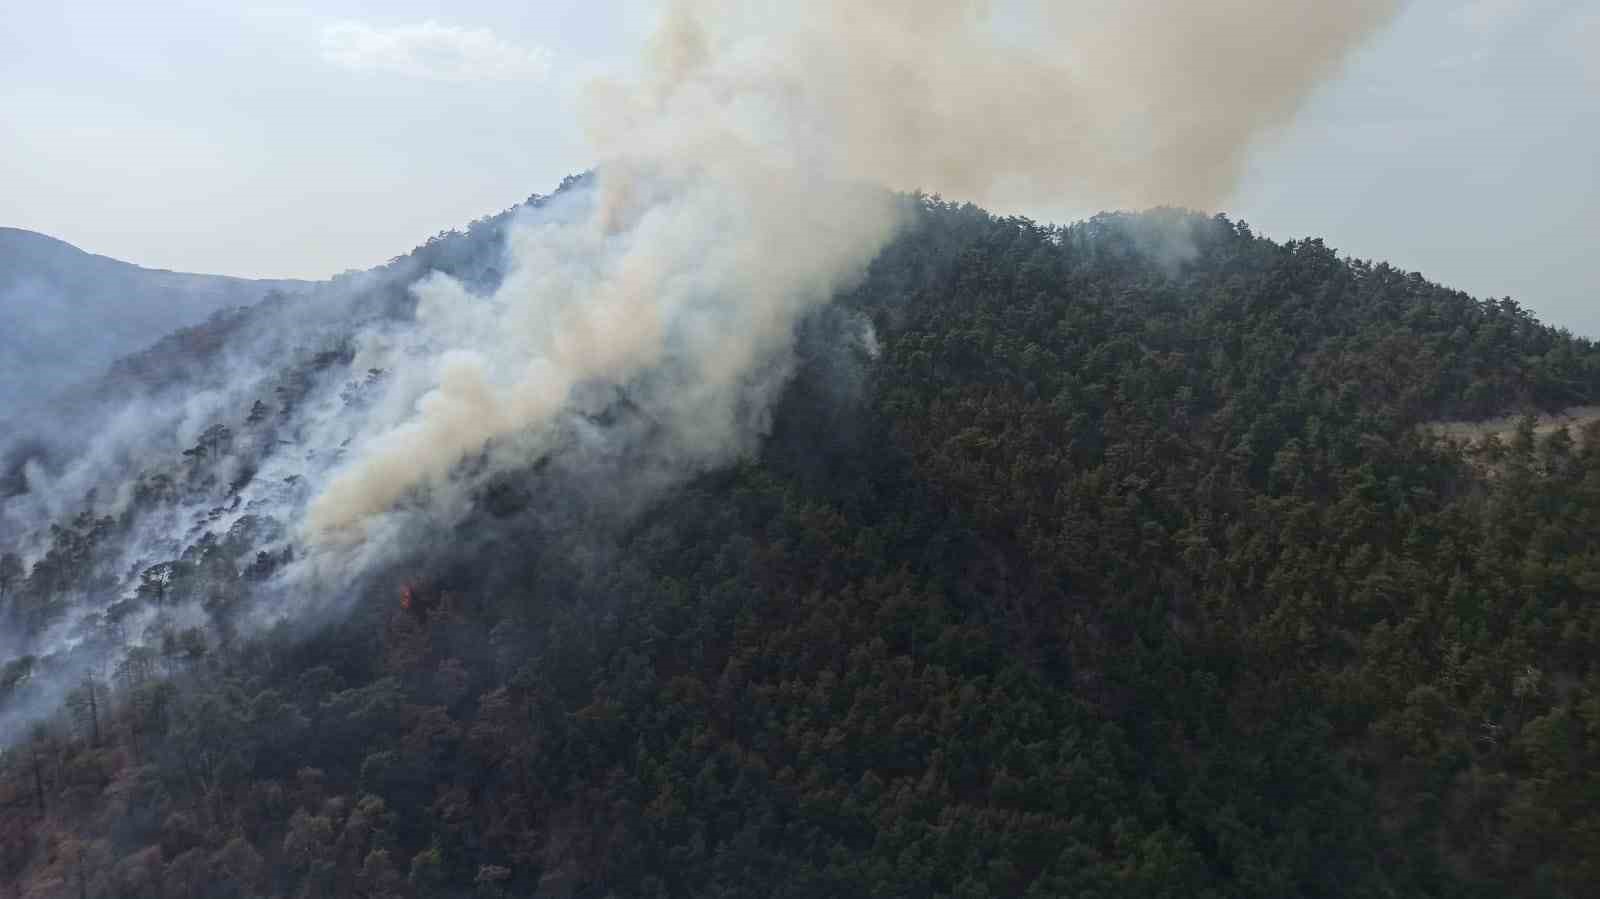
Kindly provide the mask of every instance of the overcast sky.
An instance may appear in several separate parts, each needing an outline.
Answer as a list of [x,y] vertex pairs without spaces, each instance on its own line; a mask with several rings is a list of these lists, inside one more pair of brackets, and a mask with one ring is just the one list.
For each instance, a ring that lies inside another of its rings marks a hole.
[[[39,230],[96,252],[153,267],[250,276],[319,277],[383,262],[438,232],[545,191],[591,162],[573,116],[579,87],[597,74],[625,72],[650,26],[657,6],[648,0],[490,0],[285,3],[269,6],[176,0],[57,0],[11,8],[0,36],[0,224]],[[1352,59],[1343,76],[1320,91],[1293,127],[1258,146],[1246,181],[1225,210],[1275,239],[1319,235],[1346,254],[1389,261],[1478,295],[1512,295],[1552,323],[1600,337],[1600,0],[1412,0],[1398,21]],[[1064,198],[1043,208],[1007,210],[1043,219],[1088,213]]]

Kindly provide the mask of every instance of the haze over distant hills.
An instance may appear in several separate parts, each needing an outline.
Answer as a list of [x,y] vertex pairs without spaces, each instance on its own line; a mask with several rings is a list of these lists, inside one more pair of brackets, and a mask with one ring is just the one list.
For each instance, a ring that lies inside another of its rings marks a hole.
[[[529,356],[585,361],[565,343],[538,344],[543,322],[578,322],[566,335],[618,331],[623,318],[581,319],[613,297],[562,290],[605,258],[585,243],[604,184],[582,176],[386,263],[180,330],[110,369],[82,409],[35,414],[0,438],[41,437],[0,491],[0,880],[25,895],[340,896],[1081,896],[1590,896],[1597,874],[1600,671],[1600,423],[1600,345],[1548,327],[1510,300],[1477,300],[1388,265],[1344,258],[1316,238],[1277,243],[1226,217],[1159,210],[1051,227],[917,194],[898,198],[903,225],[853,282],[795,318],[784,344],[735,382],[733,431],[717,456],[682,388],[730,345],[668,330],[651,368],[573,383],[551,418],[483,436],[525,400],[512,389]],[[328,496],[363,514],[335,540],[310,526]]]
[[306,281],[260,280],[156,270],[86,252],[66,242],[31,231],[0,227],[0,422],[57,394],[61,390],[100,374],[114,360],[141,349],[178,328],[199,322],[221,309],[257,303],[273,290],[290,291],[306,286]]

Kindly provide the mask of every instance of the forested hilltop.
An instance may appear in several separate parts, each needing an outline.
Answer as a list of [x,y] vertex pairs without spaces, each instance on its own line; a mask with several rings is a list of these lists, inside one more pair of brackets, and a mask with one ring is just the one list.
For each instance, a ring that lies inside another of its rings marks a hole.
[[[1536,434],[1531,413],[1509,441],[1452,442],[1425,425],[1600,402],[1600,346],[1544,326],[1512,300],[1479,301],[1388,266],[1344,259],[1317,240],[1274,243],[1229,220],[1159,210],[1054,228],[918,196],[913,223],[853,289],[801,328],[798,368],[759,454],[627,512],[575,489],[540,463],[496,485],[459,529],[365,586],[348,615],[246,638],[237,626],[280,558],[252,551],[251,531],[182,548],[131,597],[81,619],[70,653],[121,659],[90,671],[60,709],[5,752],[0,775],[0,895],[38,897],[539,897],[1592,896],[1600,879],[1600,425]],[[86,564],[128,521],[87,512],[55,529],[52,552],[31,566],[0,556],[0,620],[7,635],[60,627],[105,567]],[[174,503],[196,458],[271,427],[295,400],[293,372],[157,477],[134,504]],[[24,656],[0,671],[0,703],[24,703],[35,671],[67,662]],[[864,354],[840,349],[840,317],[872,322]],[[336,346],[292,364],[338,371],[354,362]],[[178,590],[197,596],[203,615],[163,616]],[[141,638],[119,623],[150,620]]]

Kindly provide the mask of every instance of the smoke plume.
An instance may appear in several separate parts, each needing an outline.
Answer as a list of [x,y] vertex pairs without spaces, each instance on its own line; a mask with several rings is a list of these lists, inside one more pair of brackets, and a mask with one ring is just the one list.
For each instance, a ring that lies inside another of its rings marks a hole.
[[[339,613],[362,582],[432,544],[471,538],[450,527],[503,504],[568,534],[570,522],[616,521],[689,476],[755,450],[793,369],[798,331],[839,350],[821,363],[846,392],[879,349],[871,323],[821,307],[856,280],[918,207],[899,191],[929,190],[1003,206],[1214,206],[1228,197],[1252,143],[1283,124],[1361,40],[1394,13],[1398,2],[1091,0],[1055,4],[966,0],[819,0],[801,5],[735,0],[679,0],[665,9],[636,81],[595,83],[586,90],[585,122],[598,165],[592,177],[371,271],[297,289],[167,340],[97,384],[79,411],[16,418],[29,428],[0,427],[0,573],[5,579],[0,661],[0,745],[86,677],[117,678],[133,647],[174,646],[213,620],[240,634]],[[515,476],[538,463],[545,474],[530,487]],[[1151,246],[1177,257],[1182,250],[1154,234]]]
[[901,223],[891,189],[947,192],[1000,204],[1043,196],[1083,205],[1215,205],[1231,191],[1252,142],[1285,122],[1358,43],[1396,13],[1398,0],[1276,0],[991,3],[980,0],[820,0],[804,4],[757,3],[752,0],[677,0],[665,11],[638,83],[603,82],[588,88],[585,124],[600,162],[593,191],[527,216],[508,243],[511,273],[491,298],[475,298],[441,275],[420,285],[417,330],[402,355],[392,348],[383,362],[413,369],[402,416],[352,445],[353,458],[311,504],[306,529],[314,538],[361,538],[364,526],[408,496],[443,486],[463,459],[497,443],[525,441],[548,429],[596,385],[616,386],[666,431],[673,461],[691,471],[747,449],[762,427],[763,412],[783,378],[795,321],[857,277]]

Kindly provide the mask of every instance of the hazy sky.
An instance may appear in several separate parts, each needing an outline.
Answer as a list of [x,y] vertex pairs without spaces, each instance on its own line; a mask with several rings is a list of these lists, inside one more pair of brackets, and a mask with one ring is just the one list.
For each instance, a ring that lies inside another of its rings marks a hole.
[[[434,234],[544,191],[591,161],[572,116],[578,90],[589,78],[629,67],[656,14],[650,0],[492,0],[284,3],[271,6],[166,0],[136,3],[58,0],[10,8],[0,46],[0,224],[43,231],[90,250],[152,267],[242,275],[317,277],[383,262]],[[1402,16],[1313,100],[1294,127],[1259,147],[1245,183],[1225,211],[1278,239],[1317,234],[1348,254],[1385,260],[1479,295],[1512,295],[1553,323],[1600,337],[1600,0],[1411,0]],[[1064,198],[1037,209],[999,210],[1049,218],[1088,213]]]

